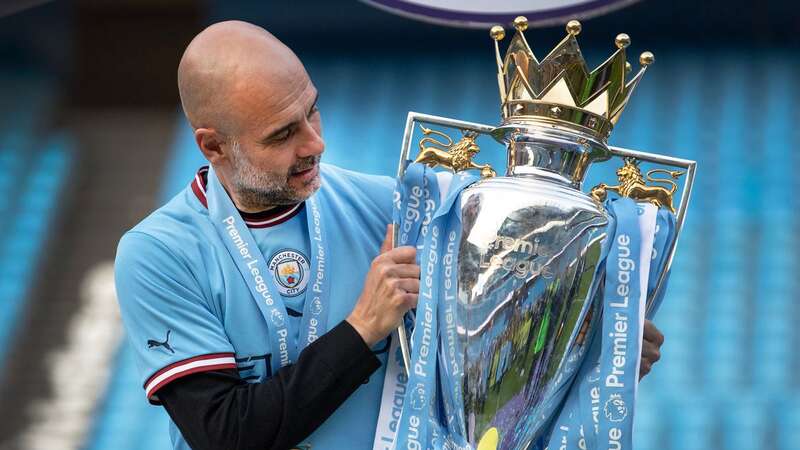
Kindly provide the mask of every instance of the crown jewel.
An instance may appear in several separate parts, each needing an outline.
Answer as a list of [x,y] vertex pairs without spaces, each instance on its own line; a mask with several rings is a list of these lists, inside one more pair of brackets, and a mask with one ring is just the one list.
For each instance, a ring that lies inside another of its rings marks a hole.
[[505,30],[500,26],[491,27],[490,34],[495,43],[502,116],[505,124],[524,124],[530,122],[542,122],[576,128],[589,133],[605,141],[619,118],[633,91],[649,65],[654,62],[653,54],[645,51],[640,57],[641,70],[626,83],[625,79],[632,66],[627,62],[625,49],[630,45],[630,37],[626,34],[619,34],[615,40],[617,50],[597,68],[590,72],[578,46],[577,37],[581,31],[581,24],[575,19],[566,24],[567,36],[540,62],[533,53],[523,33],[528,27],[527,18],[520,16],[512,23],[517,31],[510,41],[505,57],[501,57],[499,43],[505,36]]

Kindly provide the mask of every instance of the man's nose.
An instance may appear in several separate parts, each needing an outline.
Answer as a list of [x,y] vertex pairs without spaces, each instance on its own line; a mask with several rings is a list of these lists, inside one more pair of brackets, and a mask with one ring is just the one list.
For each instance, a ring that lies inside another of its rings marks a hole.
[[303,128],[304,128],[302,135],[302,141],[297,151],[297,156],[302,158],[305,157],[320,155],[324,150],[325,144],[320,132],[317,131],[310,123],[306,123]]

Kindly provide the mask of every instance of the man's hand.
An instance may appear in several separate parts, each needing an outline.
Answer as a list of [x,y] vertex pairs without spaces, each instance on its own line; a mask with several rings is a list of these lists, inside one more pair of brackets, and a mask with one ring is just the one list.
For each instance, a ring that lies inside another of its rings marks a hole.
[[405,247],[391,248],[393,229],[389,224],[381,250],[381,254],[374,259],[367,275],[363,290],[353,311],[346,320],[352,325],[370,347],[386,337],[400,325],[403,315],[417,304],[420,281],[420,267],[415,264],[416,251],[415,247]]
[[639,375],[640,380],[651,371],[652,367],[660,358],[660,348],[664,341],[664,336],[650,320],[645,320],[643,335],[642,352],[642,357]]

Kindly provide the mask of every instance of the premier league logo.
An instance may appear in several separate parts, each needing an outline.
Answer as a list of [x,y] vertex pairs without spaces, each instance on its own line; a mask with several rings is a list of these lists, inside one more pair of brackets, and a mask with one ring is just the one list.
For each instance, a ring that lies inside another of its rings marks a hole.
[[276,253],[270,258],[269,265],[269,269],[274,275],[279,292],[285,297],[293,297],[299,295],[304,292],[308,281],[308,275],[310,268],[307,258],[301,253],[297,251],[286,249]]
[[276,326],[281,327],[284,325],[284,319],[282,314],[277,310],[273,310],[272,313],[271,318],[273,322]]
[[411,407],[416,410],[422,410],[425,406],[425,393],[423,385],[419,385],[414,388],[413,395],[411,399]]
[[612,422],[621,422],[626,418],[628,411],[626,404],[619,394],[612,394],[609,398],[604,407],[604,412],[607,419]]
[[314,315],[319,315],[322,311],[322,303],[319,297],[314,297],[314,298],[311,305],[310,310]]

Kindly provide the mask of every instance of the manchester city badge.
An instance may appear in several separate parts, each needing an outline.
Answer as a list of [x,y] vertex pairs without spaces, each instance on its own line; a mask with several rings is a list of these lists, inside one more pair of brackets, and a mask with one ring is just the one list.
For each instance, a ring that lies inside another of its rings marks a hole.
[[301,253],[292,249],[285,249],[277,252],[269,259],[269,270],[274,275],[279,292],[285,297],[294,297],[304,292],[308,281],[308,274],[310,270],[308,259]]

